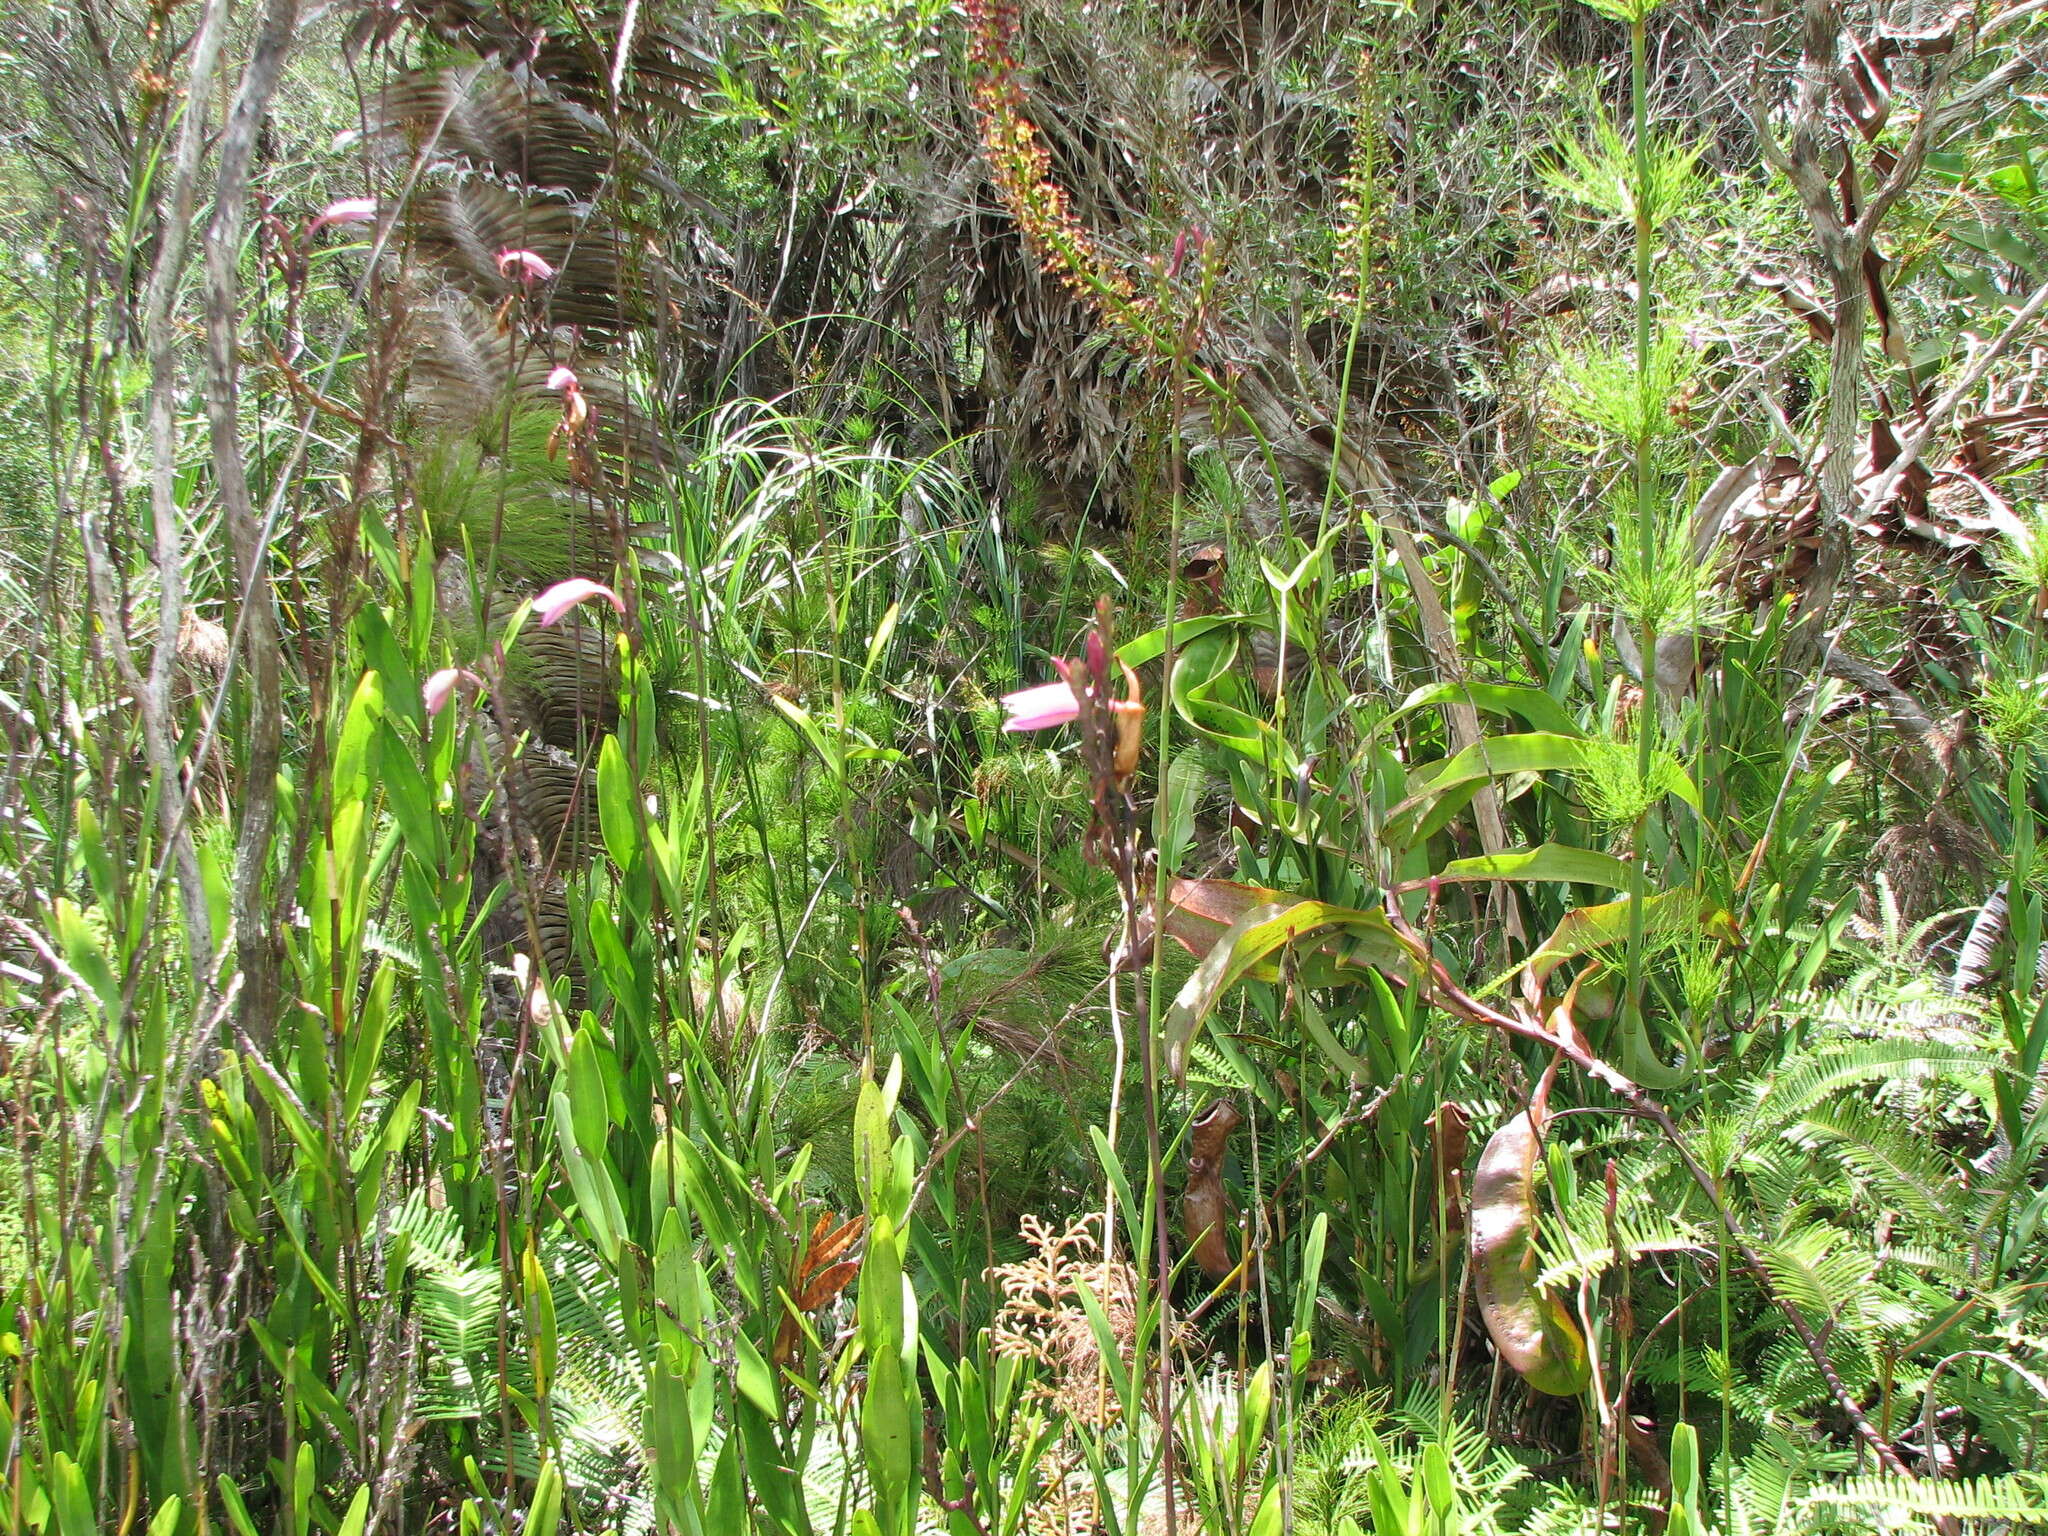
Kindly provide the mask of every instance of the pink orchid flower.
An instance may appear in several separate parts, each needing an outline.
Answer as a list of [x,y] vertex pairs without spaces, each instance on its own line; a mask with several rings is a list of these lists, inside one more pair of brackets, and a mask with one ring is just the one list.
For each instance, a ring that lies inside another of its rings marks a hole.
[[534,609],[543,628],[555,624],[580,604],[594,598],[600,598],[609,603],[623,616],[627,610],[622,598],[610,587],[585,578],[571,578],[552,586],[534,599]]
[[522,249],[504,249],[497,254],[496,263],[501,275],[509,277],[516,275],[525,283],[544,282],[552,279],[556,274],[556,267],[533,251]]
[[308,234],[312,234],[327,226],[375,222],[379,207],[377,199],[366,197],[339,199],[332,203],[309,225]]
[[427,714],[431,717],[439,714],[448,703],[459,685],[466,683],[479,691],[486,685],[476,673],[464,668],[446,668],[435,672],[425,682],[422,689],[422,698]]
[[1070,685],[1064,681],[1057,681],[1014,692],[1003,697],[1001,701],[1009,716],[1003,728],[1007,732],[1023,732],[1040,730],[1072,722],[1078,717],[1079,703]]
[[588,430],[592,409],[581,391],[579,377],[567,365],[558,365],[549,374],[546,387],[563,395],[564,401],[563,419],[550,432],[547,449],[551,460],[564,439],[572,444],[572,458],[577,454],[576,443]]

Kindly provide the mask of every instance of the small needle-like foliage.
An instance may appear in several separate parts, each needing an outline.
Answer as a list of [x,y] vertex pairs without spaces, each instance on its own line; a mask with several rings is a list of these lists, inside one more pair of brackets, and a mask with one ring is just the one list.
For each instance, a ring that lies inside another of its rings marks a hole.
[[1552,157],[1543,169],[1543,180],[1553,194],[1594,217],[1634,222],[1641,215],[1652,230],[1660,231],[1698,202],[1703,187],[1697,170],[1703,146],[1653,133],[1647,142],[1643,166],[1639,166],[1635,147],[1600,102],[1588,104],[1589,125],[1584,136],[1568,131],[1559,134],[1552,144]]

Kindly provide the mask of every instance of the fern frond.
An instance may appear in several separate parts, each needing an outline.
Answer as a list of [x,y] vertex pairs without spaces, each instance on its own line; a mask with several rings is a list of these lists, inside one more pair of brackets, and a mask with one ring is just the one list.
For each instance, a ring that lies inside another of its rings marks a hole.
[[500,266],[499,255],[509,250],[530,252],[544,260],[555,276],[544,293],[549,318],[557,325],[574,325],[605,336],[648,321],[652,311],[647,278],[628,267],[624,237],[590,217],[581,206],[545,195],[526,196],[489,181],[473,180],[421,191],[407,205],[403,220],[421,255],[447,281],[492,306],[525,295],[523,277]]
[[1851,1244],[1842,1230],[1816,1225],[1800,1226],[1758,1244],[1765,1268],[1784,1297],[1819,1319],[1835,1319],[1855,1329],[1867,1324],[1872,1301],[1870,1255]]
[[[556,422],[563,400],[547,383],[555,367],[572,358],[500,329],[488,306],[452,288],[419,303],[408,316],[405,346],[413,361],[405,398],[424,424],[458,438],[472,438],[489,451],[499,446],[505,414],[531,409]],[[610,479],[631,494],[662,459],[663,444],[612,369],[581,356],[574,359],[582,392],[592,408],[596,455]]]
[[1995,1068],[1995,1059],[1980,1049],[1907,1039],[1879,1039],[1836,1045],[1794,1058],[1783,1067],[1758,1101],[1751,1123],[1751,1137],[1760,1138],[1778,1134],[1839,1092],[1865,1083],[1941,1075],[1979,1076]]
[[1807,1487],[1815,1478],[1831,1472],[1844,1472],[1854,1465],[1854,1455],[1790,1435],[1775,1426],[1765,1431],[1755,1451],[1742,1460],[1734,1480],[1735,1517],[1731,1522],[1734,1536],[1776,1536],[1801,1530],[1802,1505]]
[[614,146],[601,121],[556,99],[531,77],[517,79],[504,67],[481,60],[402,74],[386,86],[370,112],[375,133],[384,146],[407,160],[427,149],[442,163],[588,200],[598,193],[613,174]]
[[1783,1230],[1797,1224],[1816,1196],[1825,1193],[1815,1159],[1799,1155],[1798,1149],[1783,1141],[1757,1145],[1744,1152],[1737,1163],[1746,1180],[1748,1194],[1756,1209],[1768,1216],[1771,1225]]
[[[1633,1261],[1652,1255],[1687,1253],[1712,1253],[1715,1249],[1705,1233],[1672,1213],[1654,1209],[1639,1209],[1617,1214],[1615,1224],[1628,1260]],[[1614,1249],[1605,1231],[1589,1232],[1574,1228],[1577,1251],[1544,1267],[1538,1281],[1543,1287],[1575,1287],[1582,1281],[1606,1272],[1614,1264]]]
[[1915,1480],[1888,1474],[1851,1478],[1837,1484],[1818,1484],[1805,1495],[1808,1506],[1863,1505],[1894,1512],[1908,1512],[1937,1519],[1991,1519],[2023,1522],[2030,1526],[2048,1524],[2048,1498],[2044,1498],[2044,1476],[2021,1472],[1953,1481]]
[[416,1271],[450,1276],[466,1272],[470,1267],[469,1255],[464,1250],[459,1214],[451,1208],[430,1206],[423,1190],[414,1189],[397,1207],[391,1209],[385,1219],[388,1232],[394,1237],[402,1236],[408,1240],[406,1263]]
[[1829,1144],[1850,1170],[1882,1200],[1897,1205],[1916,1220],[1944,1224],[1954,1213],[1960,1181],[1953,1166],[1910,1122],[1860,1103],[1840,1103],[1820,1106],[1800,1122],[1800,1128]]

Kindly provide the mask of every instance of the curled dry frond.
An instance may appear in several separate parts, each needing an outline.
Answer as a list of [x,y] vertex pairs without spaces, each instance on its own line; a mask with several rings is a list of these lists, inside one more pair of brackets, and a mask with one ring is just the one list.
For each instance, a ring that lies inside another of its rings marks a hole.
[[601,123],[553,98],[546,91],[494,64],[475,61],[435,70],[414,71],[393,79],[374,104],[372,119],[379,146],[408,158],[425,155],[438,164],[588,200],[616,174],[616,153]]
[[[451,288],[413,309],[407,316],[407,350],[413,362],[406,401],[425,423],[458,434],[479,435],[487,445],[506,408],[544,410],[559,420],[562,395],[549,382],[563,363],[553,344],[541,345],[498,326],[483,303]],[[579,359],[574,374],[588,412],[587,433],[596,467],[605,480],[630,494],[664,461],[657,432],[610,367]]]

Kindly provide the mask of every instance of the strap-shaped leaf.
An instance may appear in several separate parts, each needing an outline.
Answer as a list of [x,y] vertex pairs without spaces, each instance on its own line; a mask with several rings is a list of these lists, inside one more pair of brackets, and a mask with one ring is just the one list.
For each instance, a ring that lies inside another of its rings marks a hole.
[[1388,814],[1383,831],[1383,840],[1396,847],[1409,847],[1426,840],[1458,813],[1489,780],[1516,774],[1577,770],[1585,764],[1584,740],[1553,733],[1538,732],[1482,739],[1448,759],[1419,767],[1410,776],[1410,793]]
[[1391,813],[1395,817],[1411,813],[1459,786],[1517,773],[1528,772],[1577,771],[1586,762],[1585,739],[1546,732],[1483,738],[1444,761],[1419,767],[1412,776],[1413,790]]
[[[1157,659],[1164,654],[1167,635],[1166,627],[1162,626],[1139,636],[1118,647],[1117,656],[1122,663],[1135,668]],[[1241,616],[1233,614],[1216,614],[1176,620],[1172,627],[1176,650],[1192,641],[1215,630],[1226,629],[1243,622]]]
[[1518,717],[1535,731],[1577,738],[1585,734],[1573,717],[1555,698],[1542,689],[1516,685],[1454,682],[1427,686],[1412,693],[1379,725],[1382,730],[1391,722],[1422,709],[1464,703],[1486,713]]
[[1627,889],[1633,877],[1633,867],[1625,860],[1606,853],[1554,843],[1546,843],[1538,847],[1452,861],[1434,878],[1440,882],[1485,881],[1546,881],[1591,884],[1613,889]]
[[[1221,937],[1253,907],[1268,903],[1290,904],[1295,898],[1282,891],[1239,882],[1219,879],[1175,878],[1169,883],[1165,911],[1156,928],[1198,958],[1207,956]],[[1270,979],[1276,972],[1264,964],[1250,973],[1259,979]]]
[[1323,958],[1336,963],[1325,974],[1327,981],[1339,980],[1341,969],[1413,969],[1415,956],[1382,914],[1311,900],[1282,900],[1260,902],[1245,910],[1212,948],[1178,994],[1165,1017],[1168,1067],[1177,1080],[1185,1081],[1188,1046],[1215,1004],[1230,988],[1287,945],[1316,934]]
[[1168,689],[1177,714],[1203,736],[1256,764],[1291,775],[1299,761],[1282,734],[1232,701],[1244,698],[1240,675],[1233,669],[1238,653],[1237,637],[1226,630],[1213,630],[1195,639],[1176,661]]
[[[1631,897],[1570,911],[1526,963],[1539,982],[1547,978],[1563,961],[1627,940],[1630,931]],[[1689,884],[1644,899],[1642,915],[1645,932],[1695,931],[1733,942],[1739,937],[1731,914],[1711,903],[1695,886]]]
[[[1386,839],[1402,847],[1419,842],[1441,828],[1486,781],[1522,773],[1576,772],[1588,767],[1590,753],[1601,744],[1593,739],[1543,731],[1483,739],[1440,763],[1420,767],[1411,778],[1411,792],[1387,817]],[[1670,792],[1697,810],[1701,803],[1697,788],[1682,769],[1677,771]]]

